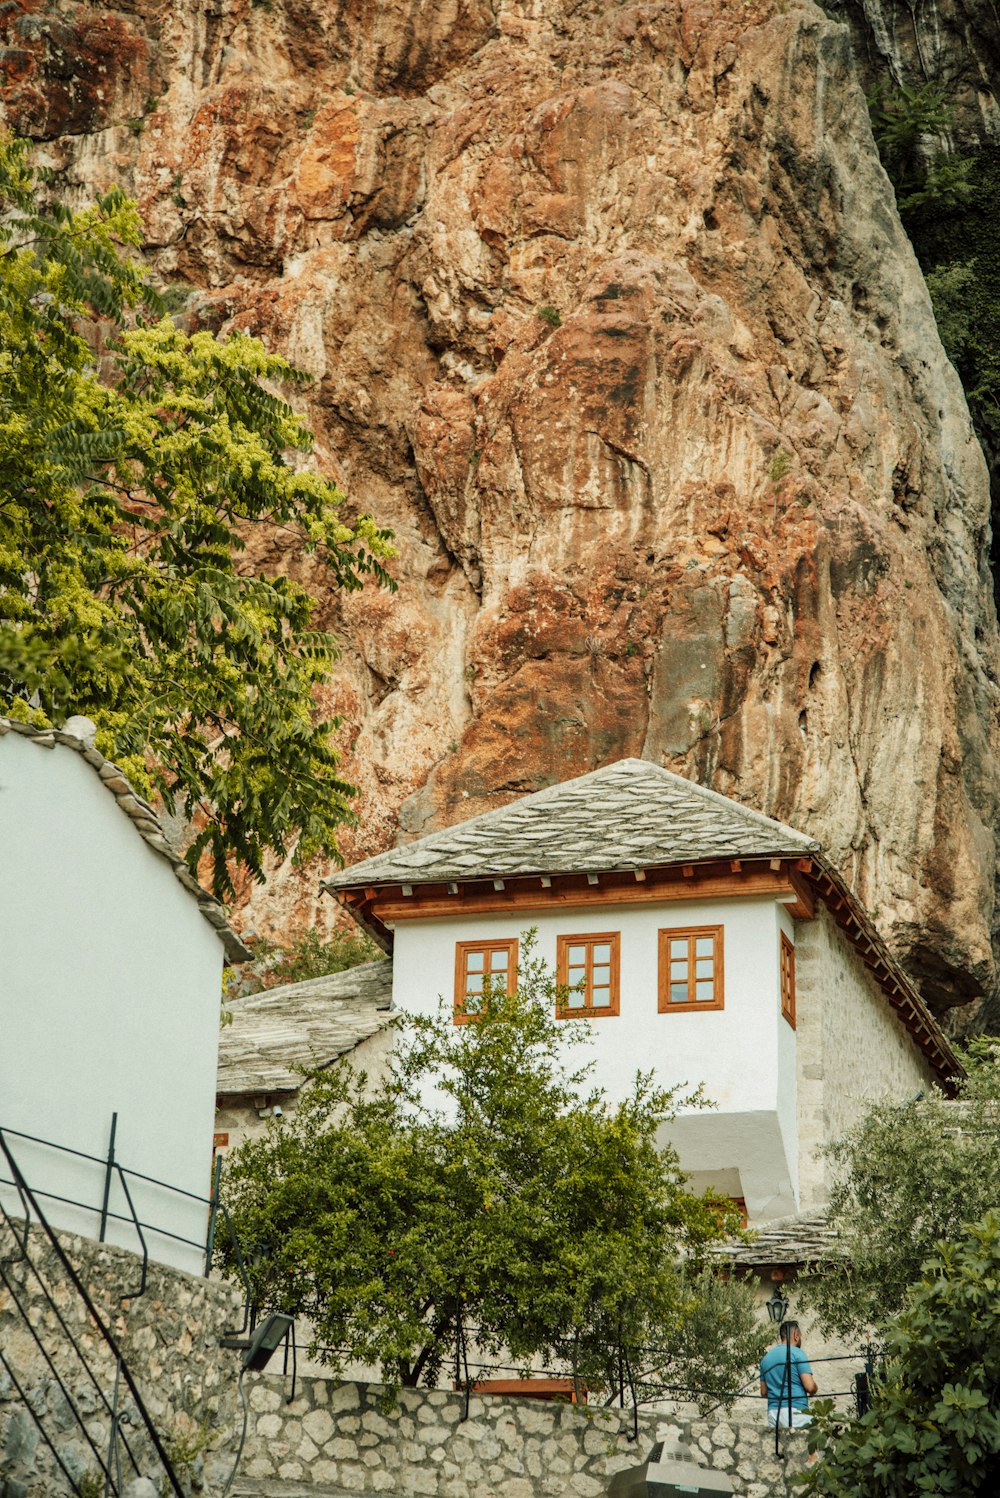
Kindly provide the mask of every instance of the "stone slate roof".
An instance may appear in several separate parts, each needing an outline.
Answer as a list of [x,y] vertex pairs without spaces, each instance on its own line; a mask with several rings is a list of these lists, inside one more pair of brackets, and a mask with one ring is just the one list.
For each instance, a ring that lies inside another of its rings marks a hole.
[[[221,939],[229,962],[238,963],[248,959],[251,953],[229,923],[222,907],[198,882],[169,842],[155,810],[132,786],[120,768],[95,749],[89,736],[82,738],[64,730],[41,730],[18,721],[0,717],[0,738],[11,732],[27,738],[40,748],[52,750],[58,745],[75,750],[91,767],[147,845],[170,864],[176,878],[197,901],[202,914]],[[70,725],[81,725],[94,731],[88,719],[70,719]]]
[[217,1095],[246,1096],[297,1091],[303,1082],[302,1070],[325,1067],[391,1023],[392,961],[385,960],[367,963],[336,974],[287,985],[230,1002],[232,1022],[221,1029]]
[[819,844],[788,827],[650,762],[631,758],[531,794],[500,808],[354,865],[324,880],[324,887],[335,890],[366,884],[417,884],[533,874],[610,872],[720,858],[777,855],[805,856],[819,852]]
[[748,1244],[730,1241],[712,1249],[715,1256],[736,1267],[747,1268],[784,1265],[801,1265],[827,1261],[838,1256],[836,1236],[824,1213],[789,1215],[752,1228],[756,1240]]

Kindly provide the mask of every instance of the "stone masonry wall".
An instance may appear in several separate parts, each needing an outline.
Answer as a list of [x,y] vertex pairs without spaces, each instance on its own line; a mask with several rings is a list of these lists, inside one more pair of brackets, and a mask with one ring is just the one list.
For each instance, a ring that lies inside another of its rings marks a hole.
[[[291,1381],[263,1373],[246,1375],[250,1423],[231,1498],[343,1498],[352,1494],[391,1498],[601,1498],[615,1472],[645,1460],[656,1440],[682,1459],[729,1473],[739,1498],[784,1498],[788,1478],[805,1461],[804,1438],[783,1433],[780,1462],[760,1409],[752,1416],[695,1420],[642,1411],[637,1442],[628,1412],[488,1396],[472,1398],[467,1420],[463,1395],[442,1391],[402,1391],[394,1407],[386,1410],[381,1386],[313,1377],[300,1379],[290,1403]],[[124,1250],[65,1235],[60,1239],[124,1353],[184,1486],[192,1495],[219,1495],[237,1454],[241,1422],[236,1393],[240,1356],[218,1344],[223,1331],[239,1323],[239,1297],[230,1287],[152,1265],[145,1296],[121,1298],[137,1282],[138,1259]],[[16,1253],[9,1233],[0,1237],[4,1279],[0,1276],[0,1347],[75,1479],[97,1476],[97,1463],[23,1322],[19,1300],[51,1352],[100,1452],[108,1450],[108,1419],[99,1397],[67,1350],[41,1280],[97,1372],[102,1391],[111,1398],[114,1363],[37,1226],[30,1233],[30,1253],[41,1279]],[[0,1367],[0,1498],[56,1498],[67,1486],[7,1374]]]
[[828,1163],[822,1154],[823,1146],[842,1137],[874,1100],[888,1096],[901,1100],[933,1085],[936,1077],[889,1006],[871,974],[826,910],[820,907],[814,920],[796,923],[797,1053],[798,1112],[801,1211],[812,1213],[828,1201]]
[[801,1433],[782,1434],[783,1460],[775,1459],[774,1437],[761,1416],[691,1420],[641,1412],[638,1442],[631,1441],[631,1413],[495,1396],[472,1397],[467,1421],[461,1393],[403,1390],[394,1409],[383,1409],[379,1386],[308,1378],[299,1383],[293,1403],[287,1403],[287,1384],[263,1376],[250,1392],[251,1424],[232,1498],[255,1498],[259,1495],[388,1495],[411,1494],[429,1498],[600,1498],[614,1473],[645,1460],[656,1441],[665,1441],[665,1454],[728,1473],[740,1498],[784,1498],[788,1479],[805,1461],[805,1441]]
[[[158,1431],[185,1485],[195,1492],[218,1492],[232,1465],[240,1432],[236,1423],[239,1354],[218,1345],[223,1330],[240,1324],[240,1296],[230,1287],[150,1263],[145,1295],[123,1300],[122,1293],[138,1285],[141,1264],[133,1253],[70,1235],[59,1239],[122,1350]],[[17,1256],[11,1233],[0,1230],[0,1256],[5,1260],[0,1284],[0,1349],[44,1423],[65,1465],[75,1479],[98,1476],[98,1463],[24,1323],[18,1303],[25,1308],[84,1418],[98,1451],[108,1450],[109,1422],[99,1393],[86,1376],[42,1291],[42,1281],[94,1370],[102,1393],[111,1400],[114,1384],[114,1360],[38,1225],[29,1230],[29,1255],[38,1272]],[[0,1495],[4,1498],[54,1498],[68,1487],[7,1373],[0,1365]]]

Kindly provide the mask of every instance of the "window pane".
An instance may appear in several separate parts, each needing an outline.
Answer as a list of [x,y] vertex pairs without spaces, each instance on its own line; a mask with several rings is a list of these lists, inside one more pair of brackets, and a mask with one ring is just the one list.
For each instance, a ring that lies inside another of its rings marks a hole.
[[485,964],[485,952],[481,950],[479,951],[468,951],[466,954],[466,967],[468,972],[480,972],[484,970]]
[[682,981],[686,981],[688,974],[688,965],[685,960],[684,962],[672,962],[670,968],[671,982]]
[[498,974],[502,977],[506,975],[508,967],[508,954],[505,950],[501,952],[492,952],[490,955],[490,969],[494,974]]
[[710,958],[698,958],[696,962],[696,976],[700,979],[711,979],[714,975],[714,960]]
[[670,1001],[673,1003],[680,1003],[687,1002],[688,996],[688,989],[686,983],[682,983],[672,982],[670,988]]
[[592,1003],[593,1007],[609,1007],[611,1001],[610,990],[606,988],[598,988],[593,991]]
[[593,984],[596,986],[609,986],[610,982],[610,967],[607,963],[600,965],[595,965],[593,969]]
[[696,985],[696,997],[698,1002],[712,1002],[714,999],[714,983],[711,979],[707,981],[699,981]]
[[700,957],[705,956],[712,956],[714,951],[714,938],[710,936],[705,937],[697,937],[695,943],[696,956]]
[[470,973],[467,978],[466,988],[468,993],[482,993],[484,982],[484,974]]
[[567,1000],[567,1007],[574,1009],[579,1009],[585,1007],[585,996],[582,991],[576,990],[569,993]]
[[573,944],[568,947],[568,962],[570,966],[583,967],[586,963],[586,946]]
[[670,949],[670,955],[672,960],[683,958],[686,962],[688,949],[688,942],[686,938],[671,938],[669,943]]
[[610,952],[610,945],[607,943],[596,943],[593,947],[593,960],[595,964],[608,965],[611,959]]

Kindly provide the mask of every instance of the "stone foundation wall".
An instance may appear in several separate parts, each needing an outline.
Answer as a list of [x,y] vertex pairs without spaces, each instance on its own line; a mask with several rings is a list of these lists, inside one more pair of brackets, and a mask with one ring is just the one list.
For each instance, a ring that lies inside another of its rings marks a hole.
[[274,1495],[421,1495],[425,1498],[600,1498],[614,1473],[645,1460],[655,1441],[664,1441],[667,1454],[730,1474],[740,1498],[780,1498],[791,1491],[786,1481],[805,1461],[805,1439],[800,1433],[782,1434],[783,1460],[775,1459],[774,1436],[761,1418],[691,1420],[641,1412],[638,1442],[633,1441],[630,1413],[495,1396],[473,1397],[466,1421],[462,1395],[438,1391],[401,1391],[395,1409],[383,1409],[381,1387],[308,1378],[299,1382],[294,1402],[287,1404],[288,1384],[263,1376],[250,1391],[251,1424],[232,1498]]
[[[245,1379],[249,1408],[247,1438],[230,1498],[344,1498],[354,1494],[385,1498],[602,1498],[614,1473],[645,1460],[655,1441],[689,1462],[729,1473],[739,1498],[784,1498],[787,1479],[805,1460],[803,1436],[782,1434],[783,1461],[774,1459],[774,1439],[758,1408],[751,1417],[694,1420],[643,1411],[636,1442],[629,1413],[488,1395],[472,1398],[467,1419],[463,1395],[442,1391],[402,1391],[394,1407],[386,1409],[381,1386],[311,1377],[300,1379],[290,1404],[291,1380],[251,1373]],[[222,1333],[239,1321],[239,1296],[229,1287],[154,1265],[143,1297],[122,1301],[122,1293],[137,1282],[139,1261],[127,1251],[64,1235],[61,1240],[123,1352],[187,1492],[219,1495],[235,1460],[242,1420],[237,1398],[239,1354],[218,1345]],[[97,1477],[97,1463],[15,1306],[15,1294],[43,1336],[100,1452],[107,1451],[109,1426],[106,1410],[70,1354],[32,1268],[15,1262],[4,1265],[12,1287],[0,1287],[0,1347],[37,1410],[44,1411],[47,1429],[74,1480]],[[0,1498],[56,1498],[67,1486],[9,1378],[0,1367]],[[40,1230],[33,1228],[30,1253],[70,1328],[84,1349],[109,1400],[114,1384],[114,1363]],[[0,1257],[14,1252],[9,1236],[0,1239]]]
[[[239,1431],[236,1419],[239,1354],[218,1345],[223,1330],[240,1324],[241,1300],[233,1288],[150,1263],[145,1295],[122,1300],[123,1292],[139,1284],[140,1260],[128,1251],[65,1234],[60,1241],[120,1347],[161,1438],[186,1486],[194,1492],[219,1490],[234,1460]],[[96,1478],[100,1468],[53,1375],[32,1338],[16,1302],[23,1305],[84,1419],[98,1452],[107,1453],[111,1425],[99,1391],[87,1377],[41,1288],[43,1281],[94,1372],[100,1389],[111,1402],[114,1386],[114,1360],[40,1228],[31,1227],[28,1253],[39,1274],[16,1255],[11,1235],[0,1230],[0,1250],[9,1286],[0,1278],[0,1348],[35,1409],[43,1415],[46,1430],[73,1479]],[[0,1495],[4,1498],[52,1498],[67,1491],[65,1480],[8,1375],[0,1365]]]

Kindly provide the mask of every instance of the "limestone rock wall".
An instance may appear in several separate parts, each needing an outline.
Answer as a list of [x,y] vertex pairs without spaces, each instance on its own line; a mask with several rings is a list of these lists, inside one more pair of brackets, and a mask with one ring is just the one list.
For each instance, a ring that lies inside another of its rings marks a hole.
[[438,1391],[402,1390],[395,1408],[383,1409],[381,1387],[304,1378],[291,1405],[279,1381],[262,1378],[250,1393],[251,1426],[232,1498],[288,1494],[415,1494],[430,1498],[602,1498],[614,1473],[646,1461],[655,1442],[663,1442],[665,1457],[730,1475],[736,1498],[784,1498],[795,1491],[790,1480],[807,1459],[803,1433],[782,1435],[780,1460],[763,1415],[719,1415],[703,1420],[641,1410],[638,1439],[634,1439],[631,1412],[488,1396],[472,1398],[466,1420],[464,1395]]
[[[240,1434],[237,1392],[239,1353],[218,1345],[223,1332],[241,1325],[241,1296],[230,1287],[150,1263],[146,1294],[134,1296],[141,1275],[138,1255],[65,1233],[59,1239],[128,1363],[158,1434],[186,1491],[218,1493],[233,1468]],[[0,1284],[0,1348],[14,1376],[0,1366],[0,1493],[7,1498],[44,1498],[69,1490],[46,1442],[15,1387],[24,1390],[66,1470],[78,1484],[104,1485],[98,1457],[107,1458],[115,1384],[115,1362],[37,1223],[29,1231],[30,1266],[22,1260],[9,1226],[0,1230],[0,1251],[4,1256],[4,1280]],[[123,1381],[119,1390],[119,1409],[134,1417],[122,1430],[145,1472],[162,1477]],[[58,1383],[56,1373],[88,1426],[85,1437]],[[25,1325],[25,1315],[36,1329],[51,1362],[47,1362]],[[125,1484],[132,1475],[126,1455],[120,1451]]]
[[[399,593],[339,597],[281,534],[265,543],[272,561],[308,578],[344,643],[343,669],[329,701],[344,717],[345,770],[360,786],[358,826],[343,837],[349,859],[459,818],[626,754],[644,754],[821,838],[933,1005],[948,1006],[994,990],[997,634],[987,563],[989,508],[985,467],[873,144],[847,32],[803,0],[391,0],[131,0],[119,6],[37,0],[2,12],[5,111],[81,198],[117,180],[141,201],[155,266],[194,288],[191,307],[204,323],[259,332],[315,376],[308,398],[322,464],[399,536]],[[243,901],[255,929],[281,933],[317,917],[316,870],[281,869]]]

